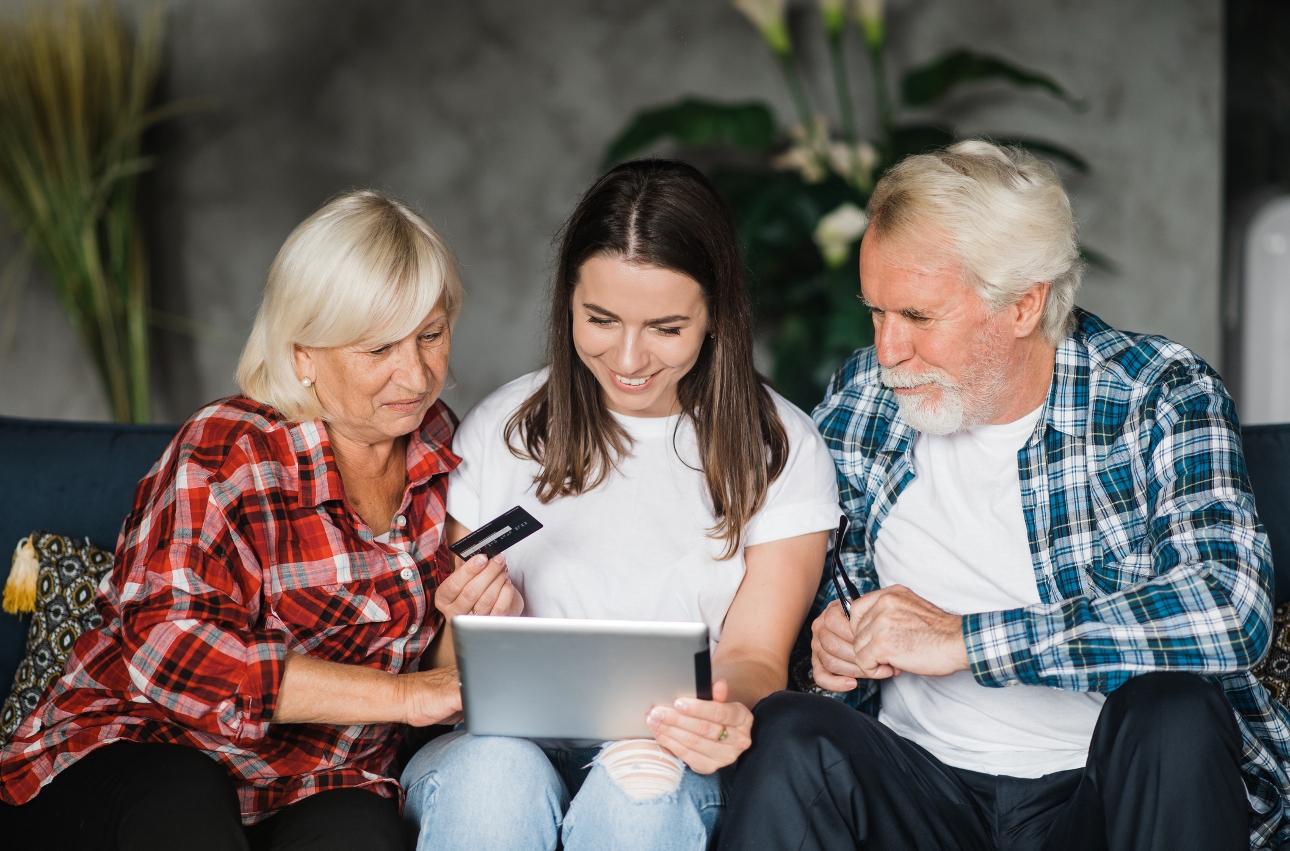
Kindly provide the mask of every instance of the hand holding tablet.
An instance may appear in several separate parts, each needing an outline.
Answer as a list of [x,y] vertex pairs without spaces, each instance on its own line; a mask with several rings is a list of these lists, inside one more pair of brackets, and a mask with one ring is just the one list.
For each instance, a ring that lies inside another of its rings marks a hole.
[[712,682],[712,701],[678,698],[671,707],[655,706],[647,717],[647,723],[656,741],[684,762],[696,773],[709,774],[731,764],[750,746],[753,717],[752,712],[742,704],[727,702],[729,689],[724,679]]

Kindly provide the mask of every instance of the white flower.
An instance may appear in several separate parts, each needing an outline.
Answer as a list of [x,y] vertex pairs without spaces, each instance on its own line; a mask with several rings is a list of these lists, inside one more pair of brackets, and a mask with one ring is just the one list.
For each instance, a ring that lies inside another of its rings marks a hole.
[[829,164],[833,171],[850,182],[863,192],[871,191],[873,184],[873,172],[879,160],[879,153],[871,143],[862,141],[854,146],[849,146],[841,142],[833,142],[829,147]]
[[828,214],[820,219],[814,231],[813,238],[827,265],[831,268],[838,268],[845,263],[849,255],[851,246],[863,235],[868,224],[868,216],[854,204],[846,201]]
[[797,171],[806,183],[817,183],[823,181],[827,176],[827,169],[820,161],[819,157],[809,147],[795,145],[788,150],[774,159],[772,163],[774,168],[785,171]]
[[732,5],[746,16],[761,33],[766,42],[777,55],[788,55],[791,51],[791,43],[786,24],[786,12],[787,0],[732,0]]
[[806,183],[817,183],[824,180],[828,175],[830,167],[829,158],[829,129],[827,116],[815,115],[809,130],[801,125],[794,126],[790,131],[793,142],[789,150],[774,159],[772,164],[776,169],[797,171]]
[[850,0],[852,15],[864,33],[867,41],[872,48],[881,45],[884,37],[884,0]]

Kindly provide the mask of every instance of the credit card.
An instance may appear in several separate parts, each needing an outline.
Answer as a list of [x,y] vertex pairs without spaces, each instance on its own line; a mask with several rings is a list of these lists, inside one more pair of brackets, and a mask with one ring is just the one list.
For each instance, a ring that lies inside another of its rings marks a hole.
[[542,528],[542,524],[521,507],[517,506],[491,521],[490,521],[450,546],[449,549],[464,561],[482,552],[490,559]]

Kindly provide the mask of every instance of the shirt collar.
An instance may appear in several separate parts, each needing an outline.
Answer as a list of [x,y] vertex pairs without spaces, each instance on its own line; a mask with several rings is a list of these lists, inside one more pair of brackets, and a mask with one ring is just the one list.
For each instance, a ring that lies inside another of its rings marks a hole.
[[[328,435],[321,418],[295,424],[301,505],[305,507],[316,507],[328,501],[341,499],[344,491]],[[450,409],[440,399],[430,408],[419,427],[410,435],[407,451],[407,488],[420,486],[433,477],[453,470],[462,460],[449,449],[456,421]]]
[[[1054,366],[1054,372],[1046,404],[1045,424],[1067,436],[1078,438],[1084,435],[1089,403],[1091,364],[1090,350],[1085,340],[1083,324],[1080,320],[1076,330],[1062,341],[1057,348]],[[1077,320],[1083,319],[1083,311],[1078,311]]]

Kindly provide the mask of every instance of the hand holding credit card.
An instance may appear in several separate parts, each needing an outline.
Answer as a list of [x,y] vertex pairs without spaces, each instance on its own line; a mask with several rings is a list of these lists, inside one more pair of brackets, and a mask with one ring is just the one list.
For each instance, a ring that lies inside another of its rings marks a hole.
[[521,507],[517,506],[482,526],[449,546],[450,550],[465,562],[479,553],[490,559],[542,528],[542,524]]

